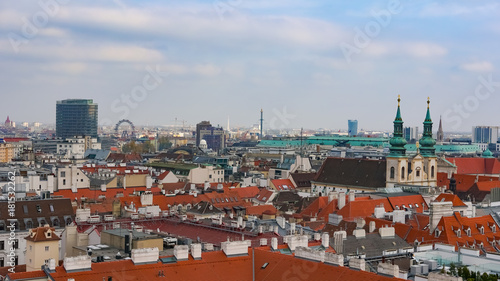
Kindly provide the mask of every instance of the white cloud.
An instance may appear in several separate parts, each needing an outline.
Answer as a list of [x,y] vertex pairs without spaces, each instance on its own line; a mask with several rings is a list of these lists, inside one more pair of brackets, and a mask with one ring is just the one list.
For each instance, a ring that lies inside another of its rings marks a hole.
[[460,68],[467,71],[478,72],[490,72],[494,70],[494,68],[493,64],[487,61],[481,61],[483,62],[479,62],[465,63],[461,65],[460,64]]
[[416,43],[407,44],[405,51],[410,55],[420,58],[434,57],[438,56],[442,56],[447,54],[447,49],[443,47],[436,44],[431,43],[427,43],[420,42]]

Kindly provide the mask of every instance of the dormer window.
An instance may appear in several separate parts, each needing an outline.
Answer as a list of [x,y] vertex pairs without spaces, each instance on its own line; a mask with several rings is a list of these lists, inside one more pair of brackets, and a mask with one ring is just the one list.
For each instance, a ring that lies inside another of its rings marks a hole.
[[484,226],[481,226],[479,229],[480,233],[483,234],[484,234]]
[[467,231],[466,232],[467,236],[471,236],[471,229],[469,228],[465,230]]
[[494,223],[491,227],[492,232],[496,232],[496,226]]
[[458,238],[462,237],[461,236],[461,230],[459,229],[458,228],[455,232]]

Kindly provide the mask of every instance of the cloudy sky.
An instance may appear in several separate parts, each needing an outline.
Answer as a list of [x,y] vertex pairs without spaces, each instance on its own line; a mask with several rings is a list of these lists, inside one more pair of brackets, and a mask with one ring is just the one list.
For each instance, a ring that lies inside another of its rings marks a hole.
[[445,131],[470,131],[473,125],[500,125],[500,16],[500,3],[496,1],[330,1],[300,0],[134,1],[125,0],[103,1],[43,0],[39,1],[0,1],[0,119],[8,115],[15,121],[55,123],[55,101],[70,98],[90,98],[99,104],[99,118],[101,124],[114,123],[125,117],[136,124],[153,125],[174,124],[176,118],[192,125],[204,119],[225,126],[229,115],[231,126],[248,126],[258,122],[260,108],[264,110],[266,127],[292,127],[346,129],[348,119],[358,119],[360,128],[378,130],[391,129],[399,93],[405,126],[421,126],[425,114],[427,97],[431,97],[431,113],[436,124],[442,114]]

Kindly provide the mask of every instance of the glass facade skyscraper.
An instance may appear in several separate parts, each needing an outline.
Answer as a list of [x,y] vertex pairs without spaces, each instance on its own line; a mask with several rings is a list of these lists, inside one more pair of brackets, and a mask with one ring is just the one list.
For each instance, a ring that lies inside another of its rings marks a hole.
[[65,138],[77,136],[86,136],[97,137],[98,119],[98,105],[91,99],[66,99],[68,100],[57,101],[56,108],[56,136]]
[[358,121],[356,120],[348,120],[348,135],[351,136],[356,136],[358,132]]

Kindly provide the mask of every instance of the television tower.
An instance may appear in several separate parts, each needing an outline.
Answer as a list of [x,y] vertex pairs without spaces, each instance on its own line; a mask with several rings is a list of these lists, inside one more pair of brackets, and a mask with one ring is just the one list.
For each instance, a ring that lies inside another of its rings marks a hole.
[[263,137],[263,123],[264,119],[263,118],[263,110],[261,107],[261,111],[260,126],[260,138],[262,141]]

